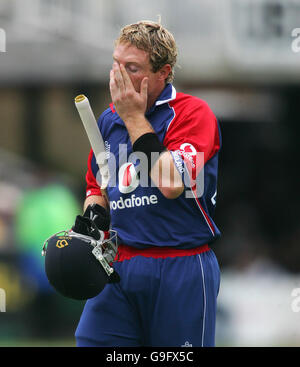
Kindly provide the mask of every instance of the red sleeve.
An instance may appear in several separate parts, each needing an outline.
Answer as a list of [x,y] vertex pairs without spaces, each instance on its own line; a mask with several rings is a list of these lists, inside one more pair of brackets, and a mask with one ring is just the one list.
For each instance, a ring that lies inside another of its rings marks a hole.
[[169,151],[173,151],[180,155],[188,169],[194,180],[205,163],[217,153],[220,148],[220,142],[218,125],[217,120],[207,103],[195,97],[190,97],[189,99],[185,98],[176,105],[176,99],[173,105],[170,103],[174,110],[175,116],[168,129],[163,143]]
[[88,157],[88,169],[86,175],[86,185],[87,183],[86,190],[86,197],[93,195],[103,196],[100,188],[92,171],[91,162],[93,157],[93,153],[92,148],[91,150]]

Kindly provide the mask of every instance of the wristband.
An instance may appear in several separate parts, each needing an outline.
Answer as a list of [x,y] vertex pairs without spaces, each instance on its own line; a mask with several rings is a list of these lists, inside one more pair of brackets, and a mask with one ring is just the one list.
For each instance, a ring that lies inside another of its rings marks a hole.
[[148,172],[150,172],[157,159],[159,158],[159,155],[155,155],[153,156],[150,154],[155,152],[160,154],[168,149],[160,142],[156,134],[154,133],[147,133],[142,135],[134,142],[133,147],[133,152],[142,152],[147,155],[148,165]]

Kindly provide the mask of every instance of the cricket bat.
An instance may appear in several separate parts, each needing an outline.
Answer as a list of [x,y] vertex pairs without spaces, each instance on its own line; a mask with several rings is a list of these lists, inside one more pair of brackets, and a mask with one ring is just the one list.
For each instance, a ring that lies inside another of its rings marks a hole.
[[101,177],[101,189],[106,189],[108,185],[109,177],[109,171],[106,152],[104,143],[103,138],[98,127],[96,120],[88,99],[85,95],[82,94],[75,97],[75,105],[77,109],[84,127],[91,146],[93,150],[99,169]]

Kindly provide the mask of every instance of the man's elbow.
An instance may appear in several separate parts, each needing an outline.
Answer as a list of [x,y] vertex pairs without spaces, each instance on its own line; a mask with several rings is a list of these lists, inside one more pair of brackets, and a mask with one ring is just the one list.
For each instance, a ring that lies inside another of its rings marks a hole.
[[182,194],[184,190],[184,186],[182,185],[183,186],[173,187],[161,187],[160,190],[164,197],[168,199],[175,199],[179,197]]

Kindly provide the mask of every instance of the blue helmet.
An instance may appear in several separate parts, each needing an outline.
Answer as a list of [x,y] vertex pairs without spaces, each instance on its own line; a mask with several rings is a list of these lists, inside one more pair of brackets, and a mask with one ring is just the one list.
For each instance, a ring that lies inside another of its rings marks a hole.
[[102,236],[96,239],[92,237],[75,232],[73,230],[59,232],[53,235],[44,242],[42,253],[45,258],[45,271],[49,282],[54,288],[59,293],[66,297],[78,300],[84,300],[95,297],[102,291],[107,283],[114,283],[120,281],[120,277],[114,269],[113,264],[116,258],[118,245],[116,231],[111,230],[109,231],[110,238],[105,240]]

